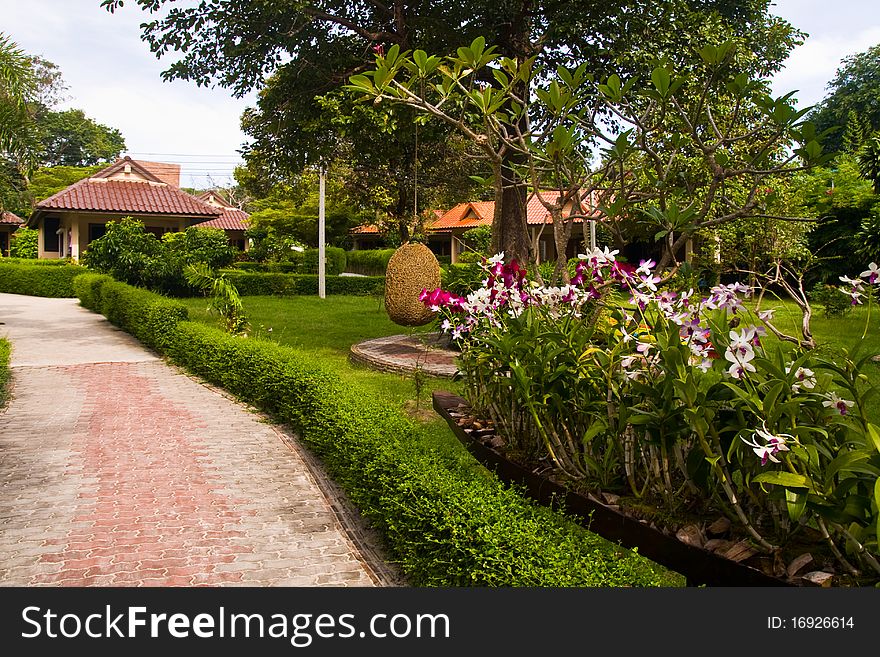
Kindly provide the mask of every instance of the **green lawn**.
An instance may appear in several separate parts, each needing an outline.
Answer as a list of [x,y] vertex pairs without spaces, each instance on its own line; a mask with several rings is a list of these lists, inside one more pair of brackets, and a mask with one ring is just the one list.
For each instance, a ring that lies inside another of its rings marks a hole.
[[[880,354],[880,307],[856,306],[851,312],[839,317],[826,317],[821,307],[814,308],[811,323],[812,332],[817,344],[817,354],[832,361],[842,358],[845,349],[852,358]],[[765,299],[760,306],[762,310],[773,308],[775,312],[773,322],[780,330],[792,335],[799,336],[802,315],[800,309],[790,300]],[[862,372],[868,377],[868,384],[876,388],[880,388],[880,363],[868,361]],[[880,422],[880,408],[872,406],[868,418],[874,423]]]
[[[247,296],[243,300],[254,337],[275,341],[281,344],[314,353],[332,365],[342,378],[403,408],[416,397],[413,377],[378,372],[350,364],[348,358],[350,346],[367,339],[405,333],[411,330],[394,324],[376,299],[367,297],[333,295],[323,300],[316,296],[273,297],[269,296]],[[218,326],[217,316],[208,310],[208,301],[204,299],[182,299],[189,309],[190,317],[194,320]],[[430,396],[433,389],[459,390],[451,380],[428,377],[420,399],[420,407],[430,408]],[[414,330],[419,331],[432,330],[428,325]],[[445,427],[445,422],[434,420]]]

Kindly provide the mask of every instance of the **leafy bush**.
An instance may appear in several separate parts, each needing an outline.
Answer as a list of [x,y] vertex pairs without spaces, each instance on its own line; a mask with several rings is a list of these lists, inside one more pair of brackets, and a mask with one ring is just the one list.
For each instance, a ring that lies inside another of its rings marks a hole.
[[136,288],[118,281],[103,281],[99,284],[92,280],[90,292],[95,296],[91,301],[97,301],[101,312],[110,322],[135,336],[146,345],[162,353],[169,346],[174,335],[177,324],[188,319],[188,309],[179,302],[141,288]]
[[468,264],[479,263],[483,260],[485,256],[481,253],[474,251],[465,251],[460,253],[458,257],[458,263],[463,264]]
[[[236,287],[242,296],[270,295],[275,296],[316,295],[318,291],[318,277],[314,275],[272,273],[246,273],[233,270],[225,270],[224,273],[229,281]],[[365,277],[327,276],[325,280],[327,294],[335,294],[365,296],[373,294],[377,285],[384,282],[384,277]]]
[[348,251],[346,254],[347,258],[345,271],[355,273],[371,276],[384,276],[388,262],[394,253],[396,249],[370,249],[364,250]]
[[[345,271],[346,263],[346,253],[343,249],[336,247],[325,247],[325,256],[326,262],[325,271],[327,276],[337,275]],[[298,273],[307,274],[318,274],[318,257],[319,253],[318,249],[306,249],[303,255],[303,263],[301,268]]]
[[104,284],[115,281],[111,276],[103,274],[86,273],[76,277],[73,282],[74,295],[79,298],[81,305],[86,308],[97,312],[101,312],[101,290]]
[[31,259],[38,259],[38,244],[39,230],[26,227],[23,226],[17,229],[11,236],[9,247],[9,253],[11,258]]
[[105,234],[89,244],[82,257],[82,262],[92,270],[111,275],[115,280],[146,288],[158,278],[165,278],[165,273],[160,274],[165,268],[164,258],[165,250],[161,241],[153,234],[145,231],[143,223],[130,217],[117,221],[107,221]]
[[184,275],[184,270],[189,264],[204,263],[213,268],[231,265],[234,259],[235,249],[230,246],[224,232],[220,229],[192,227],[181,233],[166,233],[161,240],[145,230],[141,221],[127,217],[118,222],[107,222],[106,234],[90,243],[83,256],[84,263],[93,270],[109,274],[117,280],[156,291],[177,296],[185,296],[193,292]]
[[833,286],[822,283],[818,283],[813,289],[810,294],[810,301],[815,304],[823,308],[823,312],[826,317],[840,317],[849,313],[852,309],[851,298],[842,293],[838,287]]
[[0,264],[0,292],[45,297],[63,298],[76,296],[74,291],[73,284],[74,279],[87,271],[84,267],[65,263],[58,266],[46,266],[31,264],[24,264],[10,263],[8,259],[1,259]]
[[225,232],[218,228],[193,226],[188,228],[184,232],[170,233],[163,235],[162,240],[166,247],[169,256],[181,260],[184,266],[199,263],[203,263],[212,269],[216,269],[229,266],[233,263],[236,250],[229,242]]
[[482,286],[482,282],[485,278],[485,273],[479,263],[471,264],[454,264],[441,268],[441,284],[444,289],[460,296],[465,296]]
[[55,267],[73,264],[78,264],[72,259],[64,258],[40,259],[16,258],[12,257],[0,258],[0,263],[33,266],[44,266]]
[[0,411],[4,408],[8,399],[8,388],[11,375],[9,367],[11,352],[11,344],[6,338],[0,338]]

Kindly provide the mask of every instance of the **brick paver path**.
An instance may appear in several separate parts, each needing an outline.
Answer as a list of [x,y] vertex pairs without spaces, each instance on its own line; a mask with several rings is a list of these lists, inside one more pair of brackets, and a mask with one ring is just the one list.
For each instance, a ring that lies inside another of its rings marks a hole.
[[[0,585],[145,586],[238,585],[365,586],[394,584],[392,571],[378,559],[340,498],[295,440],[250,410],[166,364],[68,300],[39,300],[37,313],[51,306],[55,323],[69,312],[72,325],[81,320],[93,323],[90,328],[120,341],[127,362],[99,362],[123,357],[111,350],[103,353],[93,333],[88,336],[96,362],[75,362],[62,365],[20,364],[15,354],[32,361],[41,328],[14,311],[22,301],[0,294],[0,319],[13,343],[13,400],[0,418]],[[66,331],[65,341],[76,341],[76,332]]]

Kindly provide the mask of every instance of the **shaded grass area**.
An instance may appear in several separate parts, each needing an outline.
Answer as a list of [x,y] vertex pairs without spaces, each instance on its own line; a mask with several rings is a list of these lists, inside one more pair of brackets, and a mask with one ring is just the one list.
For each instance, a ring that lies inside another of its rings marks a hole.
[[[409,332],[391,321],[374,298],[334,296],[323,300],[312,296],[291,297],[244,297],[243,302],[251,324],[253,337],[266,339],[310,353],[333,368],[345,384],[365,397],[389,402],[406,412],[411,412],[415,389],[411,377],[379,372],[352,365],[348,360],[349,346],[362,340]],[[489,477],[488,473],[473,459],[454,436],[444,421],[431,412],[415,414],[422,424],[417,437],[452,468],[476,477]],[[679,575],[617,546],[571,523],[567,525],[582,544],[591,547],[597,559],[625,563],[643,573],[632,580],[650,579],[661,586],[682,586],[685,580]],[[208,310],[208,302],[204,299],[183,299],[192,320],[213,326],[219,326],[218,318]],[[437,388],[459,393],[457,384],[447,379],[428,378],[422,391],[421,408],[431,410],[430,393]],[[430,325],[416,330],[431,331]]]

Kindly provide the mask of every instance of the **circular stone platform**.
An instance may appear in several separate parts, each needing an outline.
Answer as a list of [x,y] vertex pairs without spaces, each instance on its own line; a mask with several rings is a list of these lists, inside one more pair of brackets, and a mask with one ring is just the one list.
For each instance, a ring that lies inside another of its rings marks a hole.
[[446,338],[438,333],[425,333],[410,335],[397,335],[368,340],[352,345],[349,356],[351,361],[381,371],[404,373],[414,373],[420,366],[424,373],[432,376],[450,378],[456,373],[457,367],[455,362],[458,352],[448,347]]

